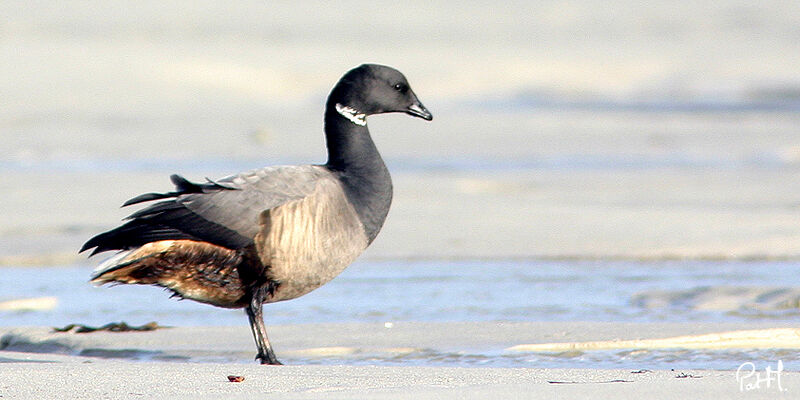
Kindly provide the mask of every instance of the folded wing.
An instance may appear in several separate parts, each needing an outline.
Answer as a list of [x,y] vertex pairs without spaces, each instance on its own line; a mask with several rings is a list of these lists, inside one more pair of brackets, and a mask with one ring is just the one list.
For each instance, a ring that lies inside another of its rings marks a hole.
[[312,193],[320,179],[330,178],[330,172],[322,166],[305,165],[301,166],[284,166],[264,168],[205,183],[193,183],[177,175],[171,176],[177,191],[165,193],[151,193],[138,196],[128,201],[125,205],[157,200],[163,200],[136,212],[127,217],[128,222],[119,227],[96,236],[85,243],[81,252],[94,248],[92,255],[109,250],[128,250],[161,240],[189,240],[205,242],[233,250],[241,249],[253,244],[253,239],[259,231],[259,217],[261,213],[291,201],[301,199]]

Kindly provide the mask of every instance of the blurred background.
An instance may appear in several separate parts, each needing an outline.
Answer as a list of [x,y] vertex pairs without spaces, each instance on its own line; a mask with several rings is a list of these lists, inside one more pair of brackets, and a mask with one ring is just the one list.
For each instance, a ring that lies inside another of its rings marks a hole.
[[[169,174],[180,173],[190,179],[216,178],[266,165],[325,162],[321,115],[328,91],[345,71],[364,62],[388,64],[404,72],[421,100],[435,114],[432,123],[394,114],[370,117],[370,130],[394,176],[396,199],[382,234],[342,282],[395,284],[416,276],[419,282],[450,282],[426,295],[411,293],[429,301],[448,289],[460,295],[431,302],[438,310],[421,316],[400,307],[387,315],[374,297],[358,304],[377,304],[336,319],[548,319],[708,318],[708,310],[720,318],[796,318],[800,232],[800,4],[796,1],[499,1],[377,1],[363,2],[256,1],[0,2],[0,211],[0,276],[17,297],[62,291],[60,308],[43,318],[19,313],[4,324],[62,321],[71,291],[95,292],[105,303],[129,289],[140,297],[142,288],[94,289],[85,282],[95,261],[75,252],[88,237],[112,227],[133,210],[117,208],[127,199],[144,192],[170,190]],[[453,315],[449,307],[480,281],[512,284]],[[332,311],[316,304],[338,298],[324,288],[306,300],[311,322]],[[150,309],[190,310],[153,288]],[[582,278],[587,283],[550,306],[532,297],[566,290]],[[72,317],[103,321],[118,317],[88,306]],[[31,266],[53,272],[50,284],[31,276]],[[599,287],[619,289],[600,300],[592,297]],[[291,309],[283,323],[306,318]],[[496,297],[516,291],[518,299]],[[767,302],[761,294],[780,293]]]
[[280,2],[3,2],[0,26],[0,178],[5,189],[0,201],[0,264],[75,263],[75,251],[86,238],[113,225],[130,212],[116,207],[139,192],[169,190],[168,174],[181,173],[192,179],[215,178],[271,164],[325,162],[321,115],[328,91],[345,71],[367,61],[400,68],[436,118],[432,123],[391,115],[370,118],[371,131],[395,177],[397,198],[387,225],[367,257],[471,258],[482,257],[674,258],[722,258],[797,257],[800,253],[800,5],[796,1],[754,2],[729,0],[678,5],[670,1],[525,1],[488,5],[484,2],[372,2],[368,4],[294,1]]

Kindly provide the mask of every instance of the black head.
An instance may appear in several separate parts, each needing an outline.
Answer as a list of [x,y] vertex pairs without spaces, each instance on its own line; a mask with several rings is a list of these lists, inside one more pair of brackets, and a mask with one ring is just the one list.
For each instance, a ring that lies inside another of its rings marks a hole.
[[329,107],[337,104],[350,108],[353,113],[369,115],[382,113],[401,112],[428,120],[432,120],[432,114],[425,108],[411,89],[407,80],[402,73],[390,67],[376,64],[364,64],[347,72],[340,80],[329,96]]

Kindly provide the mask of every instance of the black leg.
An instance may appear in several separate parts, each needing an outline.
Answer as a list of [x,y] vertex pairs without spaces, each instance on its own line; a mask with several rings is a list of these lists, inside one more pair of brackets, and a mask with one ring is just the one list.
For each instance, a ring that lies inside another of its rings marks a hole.
[[267,337],[266,331],[263,320],[262,306],[263,302],[263,292],[260,290],[256,290],[250,304],[246,309],[247,314],[249,319],[250,325],[258,350],[256,358],[261,364],[278,365],[282,364],[277,359]]

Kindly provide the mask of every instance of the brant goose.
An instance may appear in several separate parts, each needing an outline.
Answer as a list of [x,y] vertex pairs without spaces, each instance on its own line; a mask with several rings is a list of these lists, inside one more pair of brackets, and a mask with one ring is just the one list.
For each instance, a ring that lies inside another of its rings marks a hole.
[[80,250],[94,249],[91,255],[112,250],[121,251],[97,267],[90,280],[96,284],[153,284],[172,290],[174,296],[227,308],[245,308],[258,350],[256,357],[263,364],[279,364],[268,340],[262,314],[262,304],[292,299],[308,293],[326,283],[344,270],[375,239],[386,218],[392,198],[392,184],[389,173],[368,131],[366,116],[400,111],[430,121],[433,115],[420,103],[402,73],[388,66],[364,64],[346,73],[332,90],[327,100],[324,121],[329,161],[322,165],[272,166],[204,183],[193,183],[178,175],[170,176],[177,189],[173,192],[144,194],[127,201],[123,206],[158,200],[162,200],[130,215],[124,225],[91,238]]

